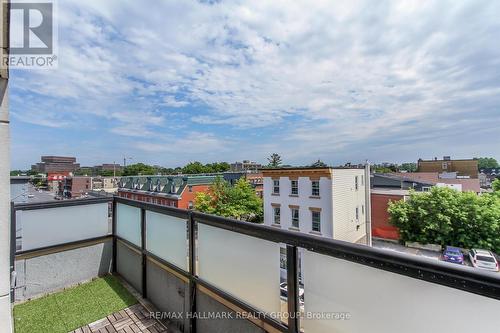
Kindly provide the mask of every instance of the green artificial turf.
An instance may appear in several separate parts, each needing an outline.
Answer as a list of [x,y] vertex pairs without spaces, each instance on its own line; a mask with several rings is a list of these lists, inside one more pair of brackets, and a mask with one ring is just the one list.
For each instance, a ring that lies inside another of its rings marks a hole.
[[106,276],[78,286],[15,306],[14,309],[15,333],[66,333],[82,326],[93,322],[138,302],[121,284],[117,278],[112,276]]

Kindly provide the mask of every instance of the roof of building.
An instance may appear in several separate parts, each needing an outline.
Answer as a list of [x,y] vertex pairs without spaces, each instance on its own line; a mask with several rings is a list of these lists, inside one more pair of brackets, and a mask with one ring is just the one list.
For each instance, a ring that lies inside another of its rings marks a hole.
[[462,185],[462,191],[472,191],[478,193],[480,192],[480,187],[479,178],[440,178],[438,172],[412,172],[410,173],[402,173],[405,177],[419,181],[426,182],[430,183],[434,185],[438,183],[451,184],[458,184]]

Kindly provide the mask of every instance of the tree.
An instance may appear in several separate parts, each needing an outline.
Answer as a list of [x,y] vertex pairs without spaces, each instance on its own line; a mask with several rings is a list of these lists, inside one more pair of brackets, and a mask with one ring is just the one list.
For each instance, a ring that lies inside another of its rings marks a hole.
[[327,164],[323,162],[319,159],[317,161],[311,164],[311,167],[327,167]]
[[494,180],[491,185],[492,186],[492,190],[493,190],[495,194],[500,195],[500,178],[498,178]]
[[417,164],[415,163],[402,163],[400,167],[400,170],[403,170],[409,172],[416,172],[417,170]]
[[434,187],[428,192],[411,192],[409,199],[389,203],[390,222],[399,229],[401,241],[413,241],[421,243],[432,243],[444,246],[449,245],[465,248],[472,248],[476,247],[488,249],[496,252],[500,252],[500,200],[500,196],[495,194],[484,194],[479,196],[472,192],[461,192],[445,187]]
[[218,176],[214,183],[210,188],[208,192],[197,192],[193,209],[203,212],[216,215],[254,222],[262,222],[263,212],[263,207],[262,200],[256,194],[250,183],[241,177],[233,187]]
[[155,167],[141,163],[135,163],[137,164],[132,164],[125,167],[123,171],[123,176],[128,176],[147,175],[153,175],[157,173],[156,171],[157,171]]
[[270,155],[271,156],[267,158],[269,163],[268,164],[269,167],[273,167],[275,168],[279,167],[282,163],[282,160],[280,155],[276,153],[274,153]]
[[481,157],[476,159],[478,160],[478,168],[482,169],[483,168],[496,168],[500,167],[500,166],[496,159],[495,158]]

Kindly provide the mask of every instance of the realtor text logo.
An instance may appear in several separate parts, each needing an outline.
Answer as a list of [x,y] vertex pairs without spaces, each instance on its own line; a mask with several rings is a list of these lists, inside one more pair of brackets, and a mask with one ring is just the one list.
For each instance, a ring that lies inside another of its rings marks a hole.
[[32,2],[12,1],[10,5],[10,16],[11,20],[10,29],[10,53],[7,59],[2,59],[2,65],[7,65],[14,68],[55,68],[57,64],[57,56],[55,51],[56,41],[56,32],[54,16],[54,3],[45,1],[41,2]]

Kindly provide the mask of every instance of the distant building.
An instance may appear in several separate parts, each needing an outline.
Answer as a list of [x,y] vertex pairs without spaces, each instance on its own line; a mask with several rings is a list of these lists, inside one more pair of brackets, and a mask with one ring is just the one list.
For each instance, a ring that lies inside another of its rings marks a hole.
[[122,171],[123,167],[119,164],[101,164],[103,165],[98,165],[93,167],[93,174],[96,175],[97,175],[103,172],[104,171],[117,172],[117,173]]
[[479,171],[480,186],[483,188],[491,188],[491,184],[496,178],[500,179],[500,168],[481,168]]
[[98,192],[103,191],[107,193],[116,193],[118,190],[118,186],[120,179],[121,178],[115,177],[106,177],[98,176],[92,178],[92,189],[94,192]]
[[258,171],[261,167],[262,169],[262,165],[248,160],[244,160],[241,162],[230,163],[230,171],[233,172],[252,171]]
[[398,229],[390,223],[390,216],[388,212],[389,203],[394,201],[405,200],[410,194],[410,189],[422,192],[430,190],[435,183],[425,182],[407,177],[408,173],[388,173],[378,174],[376,173],[371,176],[371,191],[370,195],[371,205],[371,232],[373,237],[396,240],[400,239]]
[[405,173],[399,173],[407,179],[429,183],[433,184],[437,186],[444,186],[448,187],[453,188],[460,191],[471,191],[476,193],[480,193],[481,191],[479,178],[476,176],[475,178],[471,177],[469,178],[465,176],[460,177],[458,172],[446,172],[442,173],[436,172],[409,172]]
[[134,200],[148,202],[155,204],[180,208],[189,209],[193,208],[196,195],[199,192],[207,192],[218,176],[222,177],[232,185],[245,174],[241,173],[220,173],[222,174],[204,175],[188,175],[166,176],[144,176],[122,177],[118,184],[118,196]]
[[263,198],[263,176],[262,172],[246,172],[245,175],[246,180],[250,183],[255,190],[256,194],[261,198]]
[[74,176],[70,177],[67,177],[59,182],[59,188],[58,195],[59,195],[65,198],[78,198],[86,195],[92,191],[92,177],[84,176]]
[[442,160],[439,160],[435,157],[434,160],[428,160],[418,159],[417,172],[430,172],[445,173],[449,172],[451,173],[456,172],[458,177],[467,177],[477,179],[479,170],[478,169],[478,159],[463,159],[453,160],[448,156],[444,156]]
[[35,164],[30,168],[34,171],[41,173],[71,173],[75,171],[80,168],[80,164],[76,162],[76,157],[51,156],[41,156],[41,162]]

